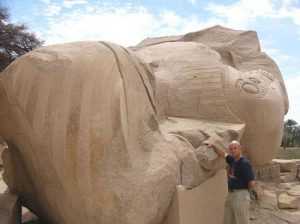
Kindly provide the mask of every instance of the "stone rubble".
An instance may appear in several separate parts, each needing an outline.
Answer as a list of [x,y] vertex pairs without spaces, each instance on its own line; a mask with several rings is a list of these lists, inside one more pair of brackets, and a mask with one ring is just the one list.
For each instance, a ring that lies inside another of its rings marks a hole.
[[262,195],[259,201],[251,201],[251,224],[300,224],[300,180],[299,175],[300,160],[290,160],[274,159],[271,164],[267,165],[258,172],[257,175],[260,180],[258,182],[262,190]]

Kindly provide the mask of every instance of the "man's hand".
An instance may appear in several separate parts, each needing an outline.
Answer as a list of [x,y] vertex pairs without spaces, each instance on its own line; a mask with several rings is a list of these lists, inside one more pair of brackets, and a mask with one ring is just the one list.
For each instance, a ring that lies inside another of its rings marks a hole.
[[206,140],[200,145],[203,145],[214,150],[215,153],[219,156],[223,158],[225,158],[227,155],[223,150],[219,149],[213,145],[213,144]]
[[259,184],[255,181],[252,182],[255,182],[249,185],[251,186],[249,192],[250,192],[250,196],[252,200],[260,200],[263,194],[263,192]]

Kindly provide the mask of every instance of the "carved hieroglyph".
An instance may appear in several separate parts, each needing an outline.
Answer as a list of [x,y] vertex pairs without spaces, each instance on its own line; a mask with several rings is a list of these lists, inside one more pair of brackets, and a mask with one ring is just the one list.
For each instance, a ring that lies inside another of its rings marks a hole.
[[283,115],[289,105],[280,72],[272,60],[260,52],[258,41],[254,32],[235,31],[220,27],[210,29],[182,36],[143,41],[136,48],[128,49],[106,42],[79,42],[45,47],[32,51],[13,62],[0,76],[0,134],[8,143],[9,149],[4,151],[5,180],[11,191],[20,195],[23,204],[34,212],[47,223],[59,224],[106,223],[147,224],[161,224],[168,211],[176,185],[182,185],[189,189],[197,186],[214,174],[215,170],[224,166],[224,162],[207,149],[199,148],[203,140],[208,139],[217,147],[225,150],[229,141],[240,138],[252,163],[258,166],[271,160],[281,139]]

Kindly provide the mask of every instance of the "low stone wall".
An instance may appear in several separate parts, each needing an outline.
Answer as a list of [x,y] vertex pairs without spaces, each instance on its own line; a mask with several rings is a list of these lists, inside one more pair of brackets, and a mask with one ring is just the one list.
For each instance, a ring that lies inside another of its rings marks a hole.
[[298,181],[300,180],[300,160],[294,159],[290,160],[278,159],[274,159],[273,158],[272,163],[268,164],[263,167],[258,171],[255,174],[258,180],[266,182],[283,183]]
[[263,168],[258,171],[257,171],[255,175],[256,175],[257,179],[266,182],[272,182],[279,183],[281,182],[280,177],[280,166],[279,164],[271,163],[273,164],[268,164],[263,167]]

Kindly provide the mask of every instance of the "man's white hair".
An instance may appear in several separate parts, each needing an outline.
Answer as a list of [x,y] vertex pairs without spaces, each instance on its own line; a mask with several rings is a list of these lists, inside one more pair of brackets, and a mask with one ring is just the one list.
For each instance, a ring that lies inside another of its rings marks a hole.
[[235,140],[234,140],[230,142],[229,145],[229,146],[235,144],[233,145],[237,145],[238,148],[241,148],[241,145],[239,141]]

